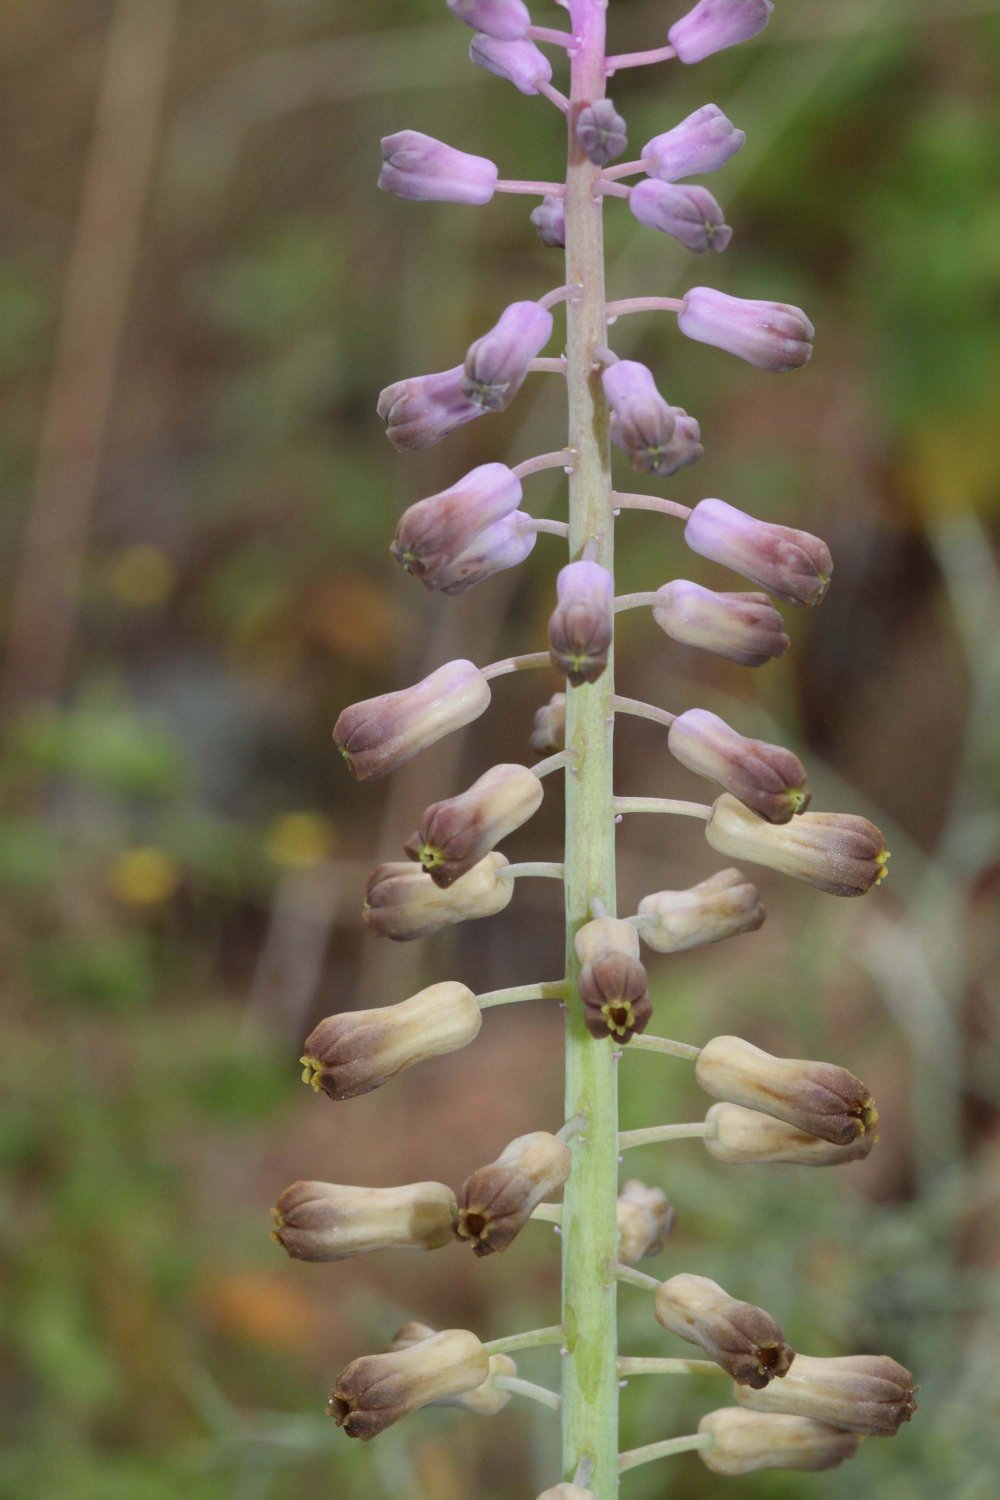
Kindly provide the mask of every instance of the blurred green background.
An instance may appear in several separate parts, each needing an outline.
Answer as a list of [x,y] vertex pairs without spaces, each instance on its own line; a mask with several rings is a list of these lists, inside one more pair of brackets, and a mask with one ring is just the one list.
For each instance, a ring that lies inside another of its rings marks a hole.
[[[351,1500],[533,1497],[559,1474],[552,1414],[514,1403],[497,1419],[425,1412],[369,1446],[348,1443],[322,1414],[333,1376],[410,1316],[491,1336],[554,1320],[559,1266],[550,1226],[529,1227],[508,1255],[477,1262],[462,1248],[323,1266],[291,1264],[269,1240],[268,1205],[294,1177],[374,1183],[461,1179],[520,1132],[560,1121],[560,1020],[538,1006],[493,1012],[477,1045],[344,1106],[300,1089],[295,1061],[310,1025],[332,1009],[390,1002],[446,976],[483,990],[557,973],[562,939],[555,883],[530,884],[502,917],[399,949],[364,938],[357,915],[367,868],[396,852],[425,804],[467,784],[494,760],[524,759],[534,709],[557,685],[542,673],[498,683],[494,711],[387,782],[358,788],[333,752],[329,729],[344,703],[408,683],[455,654],[487,660],[540,645],[562,548],[543,536],[530,563],[457,601],[425,596],[386,554],[399,510],[482,462],[560,447],[564,417],[556,379],[533,376],[513,408],[405,461],[384,442],[374,400],[390,380],[455,364],[505,306],[562,281],[559,256],[539,248],[520,198],[478,210],[404,203],[376,193],[379,136],[409,126],[498,159],[504,176],[559,177],[564,143],[556,112],[467,64],[468,35],[437,0],[7,0],[0,14],[0,436],[4,738],[0,761],[0,934],[3,1004],[0,1254],[4,1281],[0,1495],[5,1500],[289,1500],[305,1492]],[[694,282],[802,304],[818,326],[809,369],[780,381],[677,337],[668,318],[628,318],[612,330],[615,349],[650,362],[665,393],[701,418],[708,456],[665,488],[689,503],[707,494],[824,535],[836,556],[836,583],[821,612],[791,619],[794,651],[756,675],[672,647],[641,611],[621,621],[620,690],[676,709],[704,703],[746,731],[792,744],[810,765],[817,807],[866,812],[891,835],[892,880],[865,902],[841,902],[762,874],[766,929],[721,948],[651,963],[657,1031],[695,1041],[732,1029],[773,1050],[845,1062],[874,1088],[883,1140],[869,1161],[837,1172],[720,1167],[693,1141],[635,1152],[628,1170],[669,1189],[680,1219],[662,1270],[697,1269],[775,1311],[794,1345],[811,1353],[891,1352],[917,1372],[922,1408],[913,1424],[833,1475],[715,1479],[692,1454],[629,1475],[634,1500],[715,1496],[986,1500],[998,1474],[998,1047],[1000,582],[990,534],[998,516],[999,6],[989,0],[781,0],[762,39],[702,64],[622,73],[612,88],[635,147],[711,98],[748,132],[747,148],[712,183],[736,232],[727,256],[701,264],[609,204],[609,294],[676,294]],[[719,866],[694,827],[635,819],[621,835],[622,910],[650,890],[693,883]],[[722,1393],[695,1380],[635,1379],[622,1396],[625,1446],[689,1430]],[[621,589],[651,588],[679,573],[718,583],[664,518],[631,514],[619,525]],[[638,1056],[621,1064],[625,1125],[698,1117],[704,1107],[685,1063]],[[621,791],[697,795],[654,726],[628,721],[619,732]],[[682,5],[614,0],[615,48],[658,46]],[[623,1350],[677,1353],[638,1290],[621,1292]],[[556,858],[561,814],[554,784],[542,814],[510,843],[520,857]],[[529,506],[562,515],[562,484],[552,474],[530,480]],[[521,1359],[522,1374],[552,1382],[558,1356],[542,1350]]]

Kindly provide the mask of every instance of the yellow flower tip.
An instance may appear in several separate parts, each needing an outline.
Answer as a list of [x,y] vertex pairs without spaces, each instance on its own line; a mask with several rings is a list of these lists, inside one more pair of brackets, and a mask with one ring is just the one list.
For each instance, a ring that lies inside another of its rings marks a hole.
[[270,1209],[272,1218],[277,1227],[284,1227],[284,1218],[279,1208],[275,1206]]
[[136,607],[149,607],[163,603],[173,590],[176,580],[176,571],[170,556],[160,548],[147,544],[138,544],[126,548],[119,554],[112,565],[111,586],[114,593],[121,602]]
[[273,821],[267,832],[265,842],[266,852],[274,863],[285,868],[310,868],[320,863],[330,855],[335,843],[335,831],[329,820],[322,815],[311,811],[302,811],[284,814]]
[[311,1086],[314,1091],[320,1091],[321,1087],[320,1081],[323,1070],[323,1064],[316,1059],[306,1056],[299,1059],[303,1067],[302,1082]]
[[875,862],[879,865],[879,870],[874,882],[876,885],[880,884],[887,878],[888,874],[887,862],[891,857],[891,852],[887,849],[883,849],[877,857]]
[[174,859],[163,851],[151,846],[143,846],[124,851],[117,859],[111,872],[110,880],[111,888],[118,899],[128,905],[146,907],[163,903],[174,895],[180,883],[180,872]]

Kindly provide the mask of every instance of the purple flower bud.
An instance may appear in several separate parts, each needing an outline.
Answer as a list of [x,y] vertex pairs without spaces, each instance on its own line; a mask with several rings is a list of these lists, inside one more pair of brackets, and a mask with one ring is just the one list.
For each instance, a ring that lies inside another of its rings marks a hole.
[[658,598],[663,602],[653,607],[653,617],[659,627],[674,641],[706,650],[742,665],[756,667],[784,654],[790,643],[781,617],[765,594],[752,593],[718,593],[687,580],[676,579],[658,590]]
[[454,15],[471,27],[499,40],[512,40],[526,37],[531,24],[530,14],[523,0],[448,0],[448,6]]
[[829,550],[823,541],[803,531],[760,521],[718,499],[705,499],[695,507],[685,526],[685,542],[696,553],[740,573],[784,601],[797,606],[812,606],[821,602],[829,586],[834,566]]
[[612,437],[629,454],[633,467],[638,471],[659,474],[673,439],[676,423],[673,411],[658,391],[652,374],[647,367],[635,361],[621,360],[604,369],[602,377],[603,388],[613,413]]
[[440,889],[419,865],[408,862],[389,862],[378,865],[368,878],[363,916],[366,928],[372,935],[402,942],[432,935],[451,925],[496,914],[505,909],[512,897],[515,882],[501,874],[509,862],[501,855],[492,851],[468,872],[445,889]]
[[[427,589],[460,593],[493,572],[522,560],[532,549],[537,534],[522,525],[517,510],[522,494],[522,484],[508,467],[498,462],[477,467],[451,488],[410,506],[401,517],[390,552],[403,569],[419,579]],[[514,521],[511,537],[497,533],[498,524]],[[519,555],[507,558],[512,545]]]
[[685,293],[685,306],[678,315],[678,328],[687,338],[723,349],[762,369],[777,373],[786,373],[807,363],[812,355],[813,325],[801,309],[785,304],[736,298],[710,288],[698,287]]
[[490,769],[462,794],[433,804],[424,811],[419,827],[403,847],[410,858],[419,862],[435,883],[442,888],[450,886],[469,871],[504,838],[531,818],[544,799],[541,781],[526,767],[515,764],[501,764]]
[[628,145],[626,121],[619,115],[610,99],[602,99],[583,108],[578,115],[576,125],[576,138],[587,157],[593,164],[603,167],[622,155]]
[[889,854],[881,831],[868,820],[855,815],[807,813],[782,826],[767,824],[730,795],[724,794],[716,800],[706,827],[706,837],[712,848],[729,857],[761,864],[802,880],[830,894],[845,897],[860,896],[886,879]]
[[575,686],[596,681],[605,671],[613,636],[614,579],[608,570],[594,562],[580,561],[566,565],[557,577],[557,607],[549,621],[549,650],[554,666]]
[[692,709],[678,716],[669,729],[668,748],[677,760],[695,773],[713,780],[770,823],[783,824],[804,811],[812,798],[805,786],[806,772],[797,756],[781,747],[743,737],[716,715],[702,709]]
[[722,209],[709,191],[701,186],[678,186],[649,177],[634,186],[629,198],[629,207],[634,217],[641,223],[670,235],[694,254],[725,251],[732,237],[732,229],[725,223]]
[[355,1359],[340,1373],[326,1410],[348,1437],[370,1440],[409,1413],[476,1389],[490,1377],[489,1352],[471,1332],[449,1329],[401,1350]]
[[458,1215],[454,1230],[457,1239],[471,1242],[475,1256],[480,1257],[506,1250],[524,1227],[539,1204],[555,1195],[565,1185],[573,1162],[569,1148],[556,1137],[545,1132],[535,1132],[517,1138],[508,1145],[497,1160],[473,1172],[462,1185],[457,1195]]
[[515,302],[506,308],[494,328],[473,343],[466,354],[462,387],[465,396],[482,410],[503,411],[509,406],[526,377],[531,363],[552,336],[553,315],[536,301]]
[[734,1299],[717,1283],[705,1277],[687,1274],[679,1274],[660,1284],[654,1299],[655,1315],[661,1326],[688,1342],[700,1346],[707,1355],[731,1375],[738,1387],[749,1386],[756,1390],[765,1389],[773,1379],[785,1379],[796,1355],[785,1340],[781,1327],[768,1313],[759,1307]]
[[386,423],[386,435],[398,451],[414,451],[432,446],[458,428],[484,414],[484,406],[469,399],[464,390],[465,370],[460,366],[448,371],[405,379],[387,387],[381,392],[377,408],[378,414]]
[[531,212],[530,221],[535,227],[542,245],[551,248],[565,248],[565,208],[564,199],[547,195],[540,204]]
[[490,704],[491,694],[488,682],[474,663],[460,658],[441,667],[414,686],[351,705],[339,715],[332,737],[358,781],[374,780],[402,766],[430,744],[479,717]]
[[499,40],[487,34],[477,34],[470,45],[470,59],[485,70],[512,83],[524,95],[538,94],[537,82],[549,83],[552,77],[552,68],[546,56],[530,40]]
[[404,130],[382,139],[383,165],[377,187],[406,199],[417,201],[444,201],[476,205],[488,203],[493,197],[498,174],[498,167],[490,160],[461,151],[418,131]]
[[652,1016],[652,1008],[648,992],[648,976],[639,956],[639,938],[634,926],[619,919],[605,917],[595,919],[580,928],[575,935],[575,948],[581,964],[579,988],[587,1030],[597,1039],[611,1037],[619,1044],[627,1044],[635,1034],[644,1032]]
[[530,742],[531,747],[539,755],[546,756],[565,748],[566,712],[566,693],[555,693],[546,704],[536,711]]
[[668,38],[680,61],[686,64],[697,63],[712,54],[743,42],[755,36],[766,26],[773,8],[772,0],[699,0],[693,9],[670,28]]
[[741,149],[745,142],[745,133],[737,128],[715,104],[708,104],[695,111],[678,125],[649,141],[642,151],[643,166],[650,176],[669,182],[716,171]]

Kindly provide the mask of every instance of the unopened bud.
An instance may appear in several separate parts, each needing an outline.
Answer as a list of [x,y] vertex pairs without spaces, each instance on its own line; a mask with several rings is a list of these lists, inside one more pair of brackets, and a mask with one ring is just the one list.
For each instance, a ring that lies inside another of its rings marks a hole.
[[767,1469],[777,1469],[813,1472],[835,1468],[854,1456],[861,1440],[859,1436],[825,1424],[798,1417],[760,1414],[735,1407],[713,1411],[700,1420],[698,1432],[712,1437],[712,1445],[698,1451],[702,1461],[713,1473],[730,1476],[740,1475]]
[[649,176],[634,187],[629,195],[629,209],[638,222],[667,234],[677,240],[692,253],[719,252],[724,251],[732,239],[732,230],[725,222],[723,210],[710,192],[701,186],[678,186]]
[[678,315],[678,328],[687,338],[725,350],[761,369],[775,373],[785,373],[805,365],[811,357],[814,327],[803,311],[793,305],[736,298],[711,288],[697,287],[685,293],[684,307]]
[[564,199],[548,194],[530,215],[530,221],[536,229],[539,239],[543,245],[549,248],[565,248],[565,206]]
[[432,935],[448,926],[497,914],[508,905],[513,895],[514,881],[501,875],[508,862],[500,853],[491,852],[444,890],[420,868],[409,862],[389,862],[380,865],[369,875],[362,918],[370,934],[398,941],[408,941]]
[[782,1413],[827,1423],[850,1432],[871,1436],[893,1436],[904,1422],[909,1422],[917,1409],[913,1376],[906,1368],[887,1356],[853,1356],[838,1358],[818,1358],[800,1355],[781,1390],[758,1396],[736,1390],[734,1394],[740,1403],[756,1411]]
[[555,693],[548,702],[536,711],[533,730],[530,740],[531,748],[541,755],[546,756],[565,748],[566,710],[566,693]]
[[650,176],[669,182],[716,171],[741,149],[745,142],[745,133],[737,128],[715,104],[708,104],[695,111],[678,125],[649,141],[642,151],[642,165]]
[[694,64],[717,52],[741,43],[755,36],[766,26],[773,8],[772,0],[699,0],[695,7],[669,29],[668,38],[682,64]]
[[706,1121],[716,1132],[705,1139],[705,1145],[711,1157],[728,1164],[792,1164],[818,1167],[838,1165],[865,1158],[869,1155],[877,1139],[877,1129],[869,1128],[858,1134],[846,1145],[839,1145],[801,1130],[770,1115],[734,1104],[716,1103],[707,1112]]
[[662,1189],[648,1187],[639,1180],[631,1180],[625,1183],[617,1201],[618,1259],[622,1264],[633,1266],[640,1260],[661,1253],[676,1223],[676,1213]]
[[465,367],[459,366],[447,371],[404,379],[385,388],[380,394],[377,410],[386,425],[386,435],[397,451],[415,451],[432,446],[462,426],[484,414],[484,408],[468,398],[464,391]]
[[710,846],[728,857],[760,864],[804,881],[830,894],[846,897],[862,895],[886,878],[889,854],[881,831],[867,819],[854,815],[808,812],[785,825],[771,825],[760,819],[735,798],[725,794],[715,801],[705,831]]
[[581,966],[579,988],[587,1030],[596,1038],[612,1037],[618,1043],[627,1043],[636,1034],[645,1030],[653,1014],[648,992],[648,977],[639,957],[639,939],[634,927],[621,919],[604,917],[593,920],[579,929],[575,938],[575,947]]
[[481,32],[473,38],[469,53],[471,61],[489,72],[512,83],[524,95],[538,94],[538,82],[549,83],[552,78],[552,68],[546,56],[529,39],[501,40]]
[[628,453],[634,468],[638,471],[663,474],[675,428],[675,419],[672,409],[658,391],[651,370],[637,361],[620,360],[604,369],[602,376],[602,385],[613,414],[612,429],[614,440]]
[[523,0],[447,0],[448,6],[454,15],[471,27],[501,41],[526,37],[531,24],[530,14]]
[[801,1130],[839,1145],[848,1145],[873,1131],[878,1119],[869,1089],[846,1069],[828,1063],[775,1057],[735,1035],[712,1038],[700,1051],[695,1070],[698,1084],[715,1098],[772,1115]]
[[472,662],[461,659],[449,662],[412,687],[382,695],[350,706],[341,712],[332,734],[335,742],[358,781],[373,780],[394,771],[441,738],[478,718],[490,704],[491,693],[487,679]]
[[477,1337],[466,1330],[449,1330],[429,1337],[397,1351],[362,1357],[351,1362],[339,1376],[328,1404],[328,1413],[348,1436],[369,1440],[411,1412],[475,1389],[489,1378],[489,1354]]
[[695,506],[685,526],[685,541],[694,552],[740,573],[782,600],[797,606],[813,606],[819,604],[827,592],[833,571],[832,557],[825,542],[806,532],[758,520],[718,499],[705,499]]
[[742,736],[717,716],[705,710],[691,709],[675,718],[668,733],[668,747],[672,755],[691,771],[715,781],[761,817],[774,824],[786,823],[810,804],[811,792],[806,789],[806,772],[797,756],[784,748]]
[[710,944],[746,932],[756,931],[762,926],[766,915],[756,888],[737,870],[732,868],[720,872],[688,890],[657,892],[644,897],[638,905],[639,932],[645,945],[660,953],[675,953]]
[[[517,517],[522,494],[521,482],[505,464],[491,463],[477,467],[449,489],[411,505],[402,515],[390,551],[401,567],[419,579],[426,588],[451,594],[459,593],[504,566],[509,566],[502,541],[498,547],[499,527]],[[523,538],[521,549],[525,557],[534,546],[535,532],[514,526]]]
[[451,1241],[455,1203],[453,1191],[442,1183],[426,1182],[393,1188],[368,1188],[304,1181],[295,1183],[282,1193],[273,1212],[275,1223],[273,1237],[293,1258],[316,1262],[331,1262],[366,1253],[391,1248],[437,1249]]
[[477,1036],[483,1019],[475,995],[462,984],[443,981],[395,1005],[331,1016],[321,1021],[305,1041],[302,1080],[338,1101],[370,1092],[415,1063],[463,1048]]
[[466,397],[486,411],[503,411],[509,406],[526,377],[531,363],[552,336],[553,315],[536,301],[515,302],[506,308],[494,328],[471,345],[465,358],[463,390]]
[[742,665],[756,667],[784,654],[790,643],[782,618],[765,594],[753,593],[718,593],[687,580],[676,579],[657,590],[658,603],[653,607],[653,617],[658,626],[674,641],[701,649]]
[[514,764],[501,764],[490,769],[462,794],[434,804],[425,811],[419,827],[403,847],[410,858],[419,862],[438,887],[446,888],[466,874],[505,837],[528,820],[540,806],[543,796],[542,782],[526,767]]
[[576,125],[576,138],[588,159],[594,164],[603,167],[620,157],[627,147],[627,125],[623,117],[618,113],[610,99],[605,98],[583,108],[578,115]]
[[572,1160],[569,1148],[555,1136],[544,1132],[535,1132],[517,1138],[508,1145],[496,1161],[473,1172],[462,1185],[457,1195],[458,1216],[454,1232],[459,1239],[470,1241],[478,1257],[506,1250],[530,1218],[535,1208],[562,1188],[569,1176]]
[[795,1356],[776,1321],[759,1307],[734,1299],[718,1284],[704,1277],[680,1274],[661,1284],[655,1294],[656,1318],[665,1329],[702,1348],[708,1356],[729,1373],[737,1384],[763,1388],[774,1378],[785,1378]]
[[418,201],[444,201],[478,205],[488,203],[493,197],[498,176],[497,166],[490,160],[461,151],[421,132],[406,129],[382,139],[383,165],[378,181],[378,187],[403,198]]
[[575,686],[596,681],[606,669],[613,636],[614,579],[607,569],[594,562],[580,561],[569,564],[560,571],[557,580],[557,606],[549,621],[549,653],[554,666]]
[[[505,1408],[511,1399],[511,1392],[498,1388],[494,1382],[498,1376],[508,1377],[517,1375],[517,1365],[511,1357],[503,1354],[490,1357],[488,1378],[482,1385],[463,1393],[442,1398],[429,1404],[436,1406],[457,1408],[476,1415],[493,1416]],[[437,1331],[432,1327],[415,1321],[406,1324],[397,1331],[390,1346],[390,1352],[412,1347],[434,1336]]]

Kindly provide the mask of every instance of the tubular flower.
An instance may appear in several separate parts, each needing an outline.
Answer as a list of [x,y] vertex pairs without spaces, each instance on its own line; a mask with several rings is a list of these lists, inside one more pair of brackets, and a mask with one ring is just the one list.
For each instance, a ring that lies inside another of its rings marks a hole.
[[716,800],[705,829],[710,846],[728,857],[758,863],[803,880],[821,890],[841,897],[861,896],[886,877],[889,854],[880,830],[861,816],[807,812],[786,825],[776,826],[763,822],[729,794]]
[[741,665],[756,667],[784,654],[790,643],[781,617],[766,595],[755,593],[718,593],[686,580],[676,579],[658,589],[658,602],[653,608],[653,619],[673,641],[705,650]]
[[655,1294],[656,1318],[665,1329],[698,1346],[732,1376],[737,1385],[762,1389],[775,1379],[785,1378],[796,1356],[785,1340],[781,1329],[772,1317],[760,1308],[734,1299],[715,1282],[700,1276],[680,1274],[661,1284]]
[[377,866],[368,879],[363,917],[370,934],[398,941],[408,941],[431,935],[451,925],[497,914],[507,906],[512,898],[514,881],[503,877],[502,872],[508,862],[500,853],[491,852],[444,890],[421,869],[408,862],[390,862]]
[[382,139],[383,166],[378,181],[379,188],[403,198],[418,201],[445,201],[476,205],[485,204],[493,198],[499,171],[493,161],[461,151],[418,131],[404,130]]
[[493,329],[469,346],[464,365],[463,394],[476,405],[488,411],[502,411],[508,407],[523,383],[531,363],[551,337],[553,325],[552,314],[537,302],[521,301],[507,307]]
[[835,1144],[819,1136],[810,1134],[771,1115],[730,1103],[717,1103],[707,1111],[706,1122],[714,1127],[715,1134],[706,1138],[705,1145],[711,1156],[728,1164],[796,1164],[810,1166],[838,1165],[868,1157],[877,1140],[877,1130],[872,1126],[858,1133],[846,1144]]
[[471,661],[459,659],[446,664],[414,686],[357,703],[342,711],[335,726],[332,737],[358,781],[375,780],[399,768],[442,737],[479,717],[489,705],[492,696],[487,679]]
[[621,156],[627,147],[627,126],[625,120],[616,110],[611,100],[606,98],[583,108],[577,117],[576,128],[576,138],[587,157],[593,164],[603,167]]
[[699,0],[695,7],[671,27],[667,36],[681,63],[694,64],[715,53],[746,41],[757,35],[766,26],[773,8],[772,0]]
[[469,54],[472,61],[489,72],[512,83],[524,95],[538,94],[538,82],[549,83],[552,78],[552,68],[546,56],[529,40],[500,40],[483,33],[475,35],[470,45]]
[[845,1147],[873,1131],[878,1118],[869,1089],[845,1069],[828,1063],[778,1058],[735,1036],[713,1037],[702,1049],[696,1064],[696,1078],[701,1087],[718,1099],[770,1114],[805,1132]]
[[527,36],[531,23],[530,14],[523,0],[447,0],[449,9],[461,20],[471,27],[499,40],[513,40]]
[[585,924],[576,934],[575,947],[581,966],[579,988],[587,1030],[596,1038],[610,1037],[622,1045],[646,1028],[653,1013],[648,993],[648,977],[639,957],[639,938],[633,926],[618,919],[602,917]]
[[737,1407],[721,1409],[707,1414],[699,1423],[698,1432],[712,1437],[712,1445],[699,1451],[701,1459],[713,1473],[734,1476],[769,1468],[813,1472],[835,1468],[855,1455],[861,1440],[859,1435],[800,1417],[756,1414]]
[[695,506],[685,526],[685,541],[692,551],[741,573],[782,600],[797,606],[813,606],[819,604],[827,592],[833,571],[832,557],[825,543],[806,532],[759,521],[720,500],[707,498]]
[[618,1258],[621,1263],[631,1266],[640,1260],[661,1253],[676,1223],[676,1213],[665,1193],[661,1189],[649,1187],[637,1179],[625,1183],[618,1198],[616,1214],[619,1239]]
[[483,1019],[474,993],[457,982],[434,984],[408,999],[391,1006],[330,1016],[319,1023],[306,1040],[302,1059],[303,1081],[337,1101],[373,1091],[413,1064],[463,1048],[477,1036]]
[[602,376],[602,385],[613,414],[613,438],[629,455],[635,469],[645,472],[659,473],[674,433],[675,419],[671,408],[658,391],[652,374],[647,367],[635,361],[620,360],[604,369]]
[[[504,1409],[511,1399],[511,1392],[495,1386],[496,1377],[517,1376],[517,1365],[511,1357],[502,1354],[489,1357],[489,1377],[483,1384],[469,1391],[444,1397],[429,1404],[435,1406],[456,1408],[477,1415],[492,1416]],[[406,1324],[397,1331],[390,1346],[390,1352],[412,1347],[434,1337],[437,1330],[427,1325],[414,1321]]]
[[786,749],[742,736],[717,716],[704,710],[692,709],[678,716],[669,729],[668,747],[672,755],[692,772],[713,780],[770,823],[783,825],[809,805],[811,794],[805,787],[806,773],[798,757]]
[[437,1249],[451,1241],[455,1202],[452,1190],[442,1183],[426,1182],[394,1188],[370,1188],[342,1186],[319,1182],[296,1182],[282,1193],[273,1212],[276,1226],[272,1236],[293,1258],[324,1263],[389,1248]]
[[536,229],[540,241],[546,248],[565,248],[565,205],[563,199],[552,195],[546,195],[538,206],[531,212],[530,221]]
[[909,1422],[917,1409],[913,1377],[907,1369],[887,1356],[853,1356],[838,1358],[817,1358],[799,1356],[787,1382],[781,1390],[758,1396],[735,1390],[734,1395],[741,1404],[758,1411],[781,1413],[825,1422],[847,1431],[869,1436],[893,1436],[904,1422]]
[[530,738],[530,747],[540,755],[549,755],[565,748],[566,704],[566,693],[556,693],[535,714],[533,731]]
[[411,859],[418,861],[437,886],[446,888],[468,872],[505,837],[531,818],[543,800],[543,789],[540,780],[528,768],[514,764],[503,764],[490,769],[465,792],[453,798],[433,804],[425,811],[418,829],[403,847]]
[[[497,546],[503,524],[517,517],[522,495],[521,483],[505,464],[491,463],[477,467],[449,489],[411,505],[402,515],[390,551],[399,565],[429,589],[453,594],[462,592],[492,573],[524,559],[518,556],[508,563],[503,545]],[[521,527],[521,550],[526,557],[534,545],[536,533]]]
[[745,133],[737,128],[715,104],[707,104],[694,112],[672,129],[653,138],[643,148],[641,156],[643,166],[649,176],[670,183],[689,177],[711,173],[722,167],[745,144]]
[[518,1137],[508,1145],[496,1161],[473,1172],[462,1185],[457,1196],[458,1214],[454,1232],[459,1239],[470,1241],[476,1256],[481,1257],[506,1250],[530,1218],[535,1208],[561,1189],[569,1176],[572,1160],[569,1148],[554,1136],[542,1131]]
[[614,579],[607,569],[594,562],[580,561],[564,566],[557,578],[557,606],[549,622],[549,653],[553,664],[575,687],[596,681],[606,669],[613,635]]
[[638,905],[638,931],[644,943],[658,953],[675,953],[717,942],[744,932],[756,931],[762,926],[766,915],[755,887],[736,869],[731,868],[720,872],[688,890],[656,892],[643,898]]
[[678,314],[678,328],[687,338],[725,350],[761,369],[775,373],[787,373],[808,363],[812,353],[813,325],[800,308],[785,304],[736,298],[710,288],[698,287],[686,292],[684,309]]
[[404,1348],[379,1355],[364,1356],[351,1362],[339,1376],[326,1409],[346,1435],[368,1441],[411,1412],[476,1389],[490,1377],[489,1354],[476,1336],[462,1329],[437,1333]]
[[638,222],[672,236],[692,253],[700,254],[710,251],[723,252],[732,239],[732,229],[725,223],[723,210],[708,189],[698,186],[678,186],[649,176],[633,188],[629,198],[629,209]]
[[386,435],[397,451],[414,451],[433,446],[458,428],[484,414],[485,408],[467,397],[464,391],[465,367],[459,366],[450,370],[429,375],[408,378],[390,385],[381,392],[377,408],[378,414],[386,423]]

